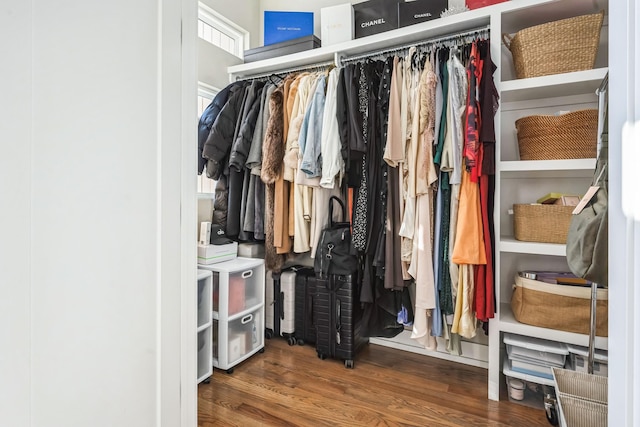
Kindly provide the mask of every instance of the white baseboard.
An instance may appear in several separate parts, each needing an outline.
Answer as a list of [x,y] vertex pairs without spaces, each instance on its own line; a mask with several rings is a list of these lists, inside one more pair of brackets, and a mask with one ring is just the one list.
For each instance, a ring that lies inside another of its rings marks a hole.
[[411,338],[411,331],[406,330],[394,338],[369,338],[370,344],[378,345],[397,349],[414,353],[442,359],[473,366],[488,369],[488,344],[482,343],[466,341],[462,340],[462,356],[451,355],[446,349],[446,342],[441,338],[437,338],[438,346],[436,351],[427,350]]

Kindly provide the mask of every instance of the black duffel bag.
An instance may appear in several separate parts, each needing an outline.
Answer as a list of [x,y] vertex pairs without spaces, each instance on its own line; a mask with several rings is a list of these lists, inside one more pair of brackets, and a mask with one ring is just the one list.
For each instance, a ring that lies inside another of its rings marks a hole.
[[[315,272],[318,277],[326,277],[329,275],[349,275],[357,272],[358,262],[356,251],[352,248],[350,222],[348,221],[347,212],[344,203],[338,197],[332,196],[329,201],[329,226],[322,230],[319,242],[316,251],[314,263],[314,268]],[[333,222],[333,204],[334,200],[340,204],[342,211],[342,222]]]

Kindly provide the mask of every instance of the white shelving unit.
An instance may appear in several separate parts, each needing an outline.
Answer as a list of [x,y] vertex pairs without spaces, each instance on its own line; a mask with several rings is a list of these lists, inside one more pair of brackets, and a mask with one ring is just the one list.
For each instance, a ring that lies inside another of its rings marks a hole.
[[197,279],[198,283],[197,290],[197,346],[198,344],[197,355],[198,360],[197,367],[197,382],[208,382],[213,372],[211,360],[212,360],[212,328],[213,324],[212,317],[212,298],[213,276],[211,271],[198,269],[197,274]]
[[[496,243],[496,281],[497,317],[490,325],[489,399],[499,400],[501,386],[505,383],[503,374],[506,355],[503,349],[503,333],[511,333],[584,346],[588,345],[588,335],[572,333],[522,324],[515,319],[510,304],[514,279],[518,271],[527,269],[536,270],[569,271],[566,261],[566,245],[515,241],[513,230],[512,204],[529,203],[551,191],[581,194],[588,188],[595,168],[595,159],[546,160],[542,161],[519,161],[515,124],[518,118],[538,114],[545,114],[589,108],[597,108],[596,90],[606,75],[607,41],[607,25],[605,17],[596,67],[591,70],[516,80],[510,52],[503,46],[500,51],[498,88],[500,92],[501,100],[496,122],[498,133],[495,212],[496,235],[500,237]],[[542,23],[607,9],[607,1],[579,5],[570,1],[532,2],[527,6],[502,12],[498,27],[503,32],[513,33],[523,28]],[[548,380],[530,376],[523,378],[508,370],[510,376],[550,386]],[[607,337],[596,337],[595,344],[596,348],[607,349]]]
[[[515,320],[510,308],[511,287],[515,273],[522,269],[566,269],[566,245],[558,245],[518,242],[513,237],[512,217],[507,213],[514,203],[529,203],[534,195],[542,195],[552,191],[581,194],[592,176],[596,159],[540,161],[519,161],[514,123],[517,118],[533,114],[552,114],[559,110],[571,110],[597,107],[595,91],[607,71],[608,26],[606,13],[596,64],[593,70],[527,79],[515,80],[510,51],[501,42],[501,33],[514,33],[521,29],[555,20],[608,10],[607,0],[519,0],[506,2],[351,41],[276,58],[229,67],[230,80],[334,61],[338,66],[341,58],[387,49],[436,38],[448,34],[489,26],[491,31],[491,48],[493,59],[498,68],[494,76],[500,96],[500,107],[496,119],[497,140],[495,216],[496,247],[496,318],[490,321],[488,344],[478,342],[470,343],[479,347],[470,352],[472,358],[445,357],[452,360],[479,366],[488,366],[488,397],[493,400],[499,400],[500,384],[505,382],[502,373],[502,332],[509,332],[585,345],[588,336],[539,328],[521,324]],[[431,354],[413,345],[404,334],[397,339],[371,339],[373,343],[424,354]],[[597,338],[595,347],[606,348],[607,338]]]
[[264,260],[255,258],[243,258],[239,257],[229,261],[207,265],[199,265],[198,268],[208,270],[212,273],[213,281],[212,299],[213,303],[211,310],[213,321],[212,331],[213,351],[210,361],[214,367],[232,373],[235,366],[256,353],[264,351],[264,315],[265,275]]

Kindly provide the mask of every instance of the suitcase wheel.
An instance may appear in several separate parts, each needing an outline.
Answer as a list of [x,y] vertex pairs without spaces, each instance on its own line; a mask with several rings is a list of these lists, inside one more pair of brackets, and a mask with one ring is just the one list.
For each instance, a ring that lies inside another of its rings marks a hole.
[[297,342],[298,345],[302,346],[306,343],[301,339],[298,339]]
[[289,337],[287,340],[288,345],[291,346],[292,346],[296,344],[296,340],[295,337]]
[[352,369],[354,368],[354,360],[350,359],[349,360],[345,360],[345,368]]
[[327,356],[324,354],[318,352],[317,354],[319,359],[320,358],[322,360],[326,359]]
[[259,353],[263,353],[265,352],[265,348],[263,347],[258,350]]
[[273,331],[270,329],[265,329],[265,338],[267,339],[271,339],[273,336]]
[[230,368],[226,370],[226,373],[229,374],[233,374],[234,370],[234,368]]
[[211,377],[210,377],[206,378],[206,379],[202,381],[205,384],[210,384],[211,380]]

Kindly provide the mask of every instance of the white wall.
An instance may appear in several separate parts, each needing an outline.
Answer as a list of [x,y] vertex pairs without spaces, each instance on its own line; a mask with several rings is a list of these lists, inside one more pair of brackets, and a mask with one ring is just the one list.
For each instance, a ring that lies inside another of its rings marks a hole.
[[[617,24],[609,26],[609,63],[610,67],[609,90],[609,213],[609,343],[609,403],[609,426],[640,426],[640,332],[640,315],[638,311],[640,300],[640,222],[624,214],[622,207],[627,201],[632,206],[640,197],[631,178],[633,174],[623,168],[624,161],[630,154],[624,151],[631,146],[623,147],[622,132],[624,122],[640,124],[640,85],[638,74],[640,63],[639,27],[640,23],[640,6],[633,0],[609,1],[609,21]],[[628,183],[631,191],[626,194],[621,193],[623,182]],[[640,140],[632,142],[637,147]],[[635,158],[631,162],[635,167]]]
[[0,115],[2,122],[0,129],[0,143],[3,153],[0,157],[0,201],[0,274],[0,347],[0,424],[20,426],[28,425],[30,420],[31,348],[30,328],[31,314],[31,231],[30,226],[31,204],[30,194],[32,165],[31,161],[32,143],[31,115],[32,95],[30,73],[32,69],[31,52],[32,37],[31,2],[15,0],[9,4],[5,2],[0,3],[0,49],[3,53],[3,65],[0,69],[0,91],[3,95],[0,101]]
[[[199,39],[198,44],[198,80],[219,89],[225,87],[229,82],[227,67],[242,63],[242,60],[211,44]],[[202,3],[219,13],[248,32],[250,36],[250,48],[258,47],[261,40],[256,36],[260,33],[261,17],[257,5],[257,0],[202,0]]]
[[198,56],[198,81],[205,83],[219,90],[225,87],[229,82],[229,75],[226,68],[233,65],[241,64],[243,61],[239,58],[208,42],[198,38],[197,42]]
[[[0,424],[4,426],[176,426],[180,424],[181,286],[183,276],[181,251],[182,111],[181,2],[163,0],[92,2],[7,0],[0,5],[0,22],[3,62],[1,83],[3,92],[0,169],[1,212],[0,289]],[[195,199],[195,147],[192,174]]]

